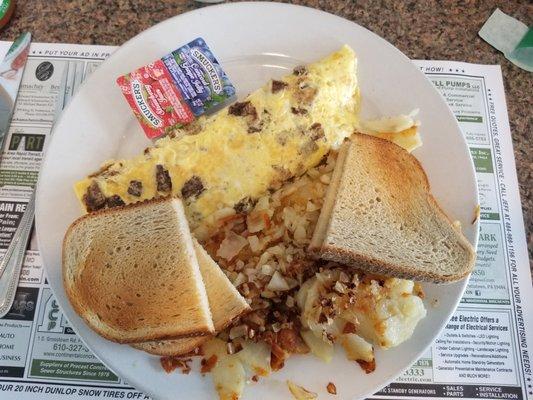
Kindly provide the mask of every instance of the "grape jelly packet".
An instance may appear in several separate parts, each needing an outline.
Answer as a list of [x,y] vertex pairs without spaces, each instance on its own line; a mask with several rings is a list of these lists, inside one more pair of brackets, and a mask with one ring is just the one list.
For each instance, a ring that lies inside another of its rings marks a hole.
[[197,117],[205,113],[214,111],[218,109],[235,96],[235,89],[212,52],[202,38],[197,38],[191,42],[164,56],[160,59],[118,78],[117,82],[128,103],[139,121],[147,137],[153,139],[163,136],[170,131],[183,126],[191,122]]

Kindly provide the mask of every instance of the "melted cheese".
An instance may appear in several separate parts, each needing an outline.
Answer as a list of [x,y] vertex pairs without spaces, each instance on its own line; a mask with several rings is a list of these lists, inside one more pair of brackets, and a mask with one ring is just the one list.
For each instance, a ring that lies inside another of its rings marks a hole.
[[[178,131],[174,138],[167,137],[160,140],[146,153],[131,159],[111,162],[103,173],[85,179],[75,184],[75,191],[81,202],[88,189],[95,182],[105,197],[117,195],[127,204],[168,194],[158,191],[155,176],[156,166],[161,165],[168,171],[172,182],[171,194],[181,196],[183,185],[193,177],[199,177],[204,189],[199,195],[185,199],[186,209],[190,224],[195,227],[206,217],[218,209],[233,206],[246,197],[256,198],[281,181],[304,172],[319,163],[323,156],[332,148],[337,148],[344,139],[354,132],[358,124],[359,91],[356,73],[356,58],[352,48],[344,47],[322,60],[308,66],[304,74],[292,74],[280,79],[287,85],[278,90],[274,90],[271,82],[249,95],[244,101],[249,101],[255,110],[257,117],[231,115],[227,108],[213,116],[200,118],[195,124],[201,128],[199,133],[193,135]],[[129,182],[136,180],[142,182],[142,192],[138,197],[128,193]],[[260,131],[250,133],[251,125]]]

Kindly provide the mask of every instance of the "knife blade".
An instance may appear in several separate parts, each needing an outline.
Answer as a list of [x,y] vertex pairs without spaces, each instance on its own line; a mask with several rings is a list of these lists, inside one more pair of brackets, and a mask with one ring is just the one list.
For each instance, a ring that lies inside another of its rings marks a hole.
[[14,109],[16,100],[29,52],[31,40],[31,34],[27,32],[19,36],[13,43],[0,64],[0,150],[3,150],[5,141]]

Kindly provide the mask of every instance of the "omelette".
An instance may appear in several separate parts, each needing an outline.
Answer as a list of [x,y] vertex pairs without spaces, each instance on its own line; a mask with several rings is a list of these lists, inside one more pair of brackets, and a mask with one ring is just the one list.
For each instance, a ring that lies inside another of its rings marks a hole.
[[183,199],[190,226],[195,229],[210,215],[220,209],[232,207],[238,212],[247,212],[254,204],[256,199],[270,189],[276,189],[285,181],[301,174],[318,164],[329,151],[339,147],[343,140],[361,127],[357,118],[360,100],[357,76],[357,60],[353,50],[347,45],[321,60],[307,66],[296,67],[291,74],[270,81],[244,99],[231,105],[214,115],[201,117],[191,124],[159,140],[142,154],[131,159],[111,161],[104,164],[101,169],[75,184],[75,192],[87,212],[132,203],[161,196],[175,195]]

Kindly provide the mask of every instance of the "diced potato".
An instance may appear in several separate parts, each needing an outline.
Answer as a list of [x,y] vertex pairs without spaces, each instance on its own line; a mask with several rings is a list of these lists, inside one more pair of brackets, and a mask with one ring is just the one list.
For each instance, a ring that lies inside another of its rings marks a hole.
[[332,323],[328,325],[326,324],[322,324],[323,331],[327,333],[330,337],[333,337],[334,341],[340,334],[341,336],[346,321],[340,318],[335,318]]
[[246,378],[244,368],[239,358],[236,354],[232,355],[227,355],[220,358],[215,366],[211,371],[214,384],[220,400],[236,400],[240,398],[244,389]]
[[309,279],[303,283],[298,291],[298,292],[295,297],[297,303],[301,310],[305,307],[305,304],[309,290],[309,289],[313,284],[314,283],[313,279]]
[[370,362],[374,360],[374,355],[373,346],[357,334],[351,333],[347,334],[340,335],[340,342],[344,349],[346,353],[348,359],[354,361],[363,361]]
[[271,279],[266,287],[268,290],[275,291],[286,291],[290,289],[290,287],[284,277],[277,271],[275,271],[271,278]]
[[302,310],[301,316],[303,325],[311,328],[311,325],[316,324],[317,318],[317,302],[320,294],[319,290],[321,286],[321,282],[315,277],[313,283],[309,287],[305,300],[305,304]]
[[309,391],[302,387],[296,384],[289,380],[287,380],[287,384],[290,391],[293,396],[296,400],[310,400],[317,399],[317,394],[313,392]]
[[413,293],[414,286],[413,281],[391,278],[386,280],[383,287],[374,284],[358,287],[362,293],[370,292],[374,294],[366,303],[351,309],[352,315],[358,322],[357,327],[357,333],[364,338],[386,349],[399,345],[410,337],[419,321],[427,315],[422,299]]
[[240,397],[244,388],[246,378],[244,368],[238,356],[227,354],[225,342],[217,338],[213,338],[201,346],[206,360],[215,355],[217,358],[217,362],[211,370],[212,379],[220,400],[235,400]]
[[313,331],[308,330],[306,331],[301,331],[300,333],[304,341],[309,347],[312,353],[313,354],[328,364],[331,361],[334,353],[334,346],[330,343],[325,341],[320,337],[318,337]]
[[244,365],[251,370],[254,375],[265,376],[269,375],[271,372],[271,367],[270,363],[271,359],[271,350],[269,345],[264,342],[256,342],[247,341],[243,343],[243,349],[236,354]]
[[[342,310],[340,317],[354,324],[357,330],[357,334],[369,341],[386,349],[398,345],[410,337],[419,321],[427,315],[423,302],[417,293],[413,293],[415,286],[413,281],[394,278],[389,278],[381,285],[376,281],[362,283],[357,286],[357,301],[351,306]],[[341,319],[337,318],[331,323],[318,323],[321,308],[317,301],[321,293],[334,282],[340,285],[341,271],[329,270],[317,274],[303,284],[296,296],[297,303],[301,310],[301,322],[304,327],[312,331],[318,336],[324,334],[334,340],[342,333],[343,324]]]
[[220,359],[222,356],[227,354],[226,349],[226,343],[218,338],[213,338],[203,344],[202,343],[202,348],[204,355],[204,359],[209,359],[212,355],[216,355]]
[[384,337],[391,347],[395,346],[410,338],[418,322],[427,315],[421,299],[417,296],[410,295],[405,297],[399,298],[397,306],[399,312],[387,320]]
[[338,273],[331,271],[324,271],[304,283],[296,297],[299,306],[301,310],[301,321],[303,326],[313,331],[317,335],[327,334],[335,338],[342,332],[343,322],[336,319],[330,323],[318,323],[321,308],[318,303],[321,292],[325,290],[323,285],[328,285],[333,281],[338,279]]
[[385,281],[384,286],[385,288],[390,290],[391,296],[400,296],[404,293],[411,294],[413,293],[414,286],[414,282],[410,280],[401,279],[395,278],[390,278]]
[[272,266],[268,264],[265,264],[261,266],[261,273],[264,275],[272,276],[273,275],[275,271],[273,267]]
[[246,282],[247,280],[247,279],[246,275],[241,272],[239,272],[235,277],[232,283],[236,287],[240,286],[241,284]]

